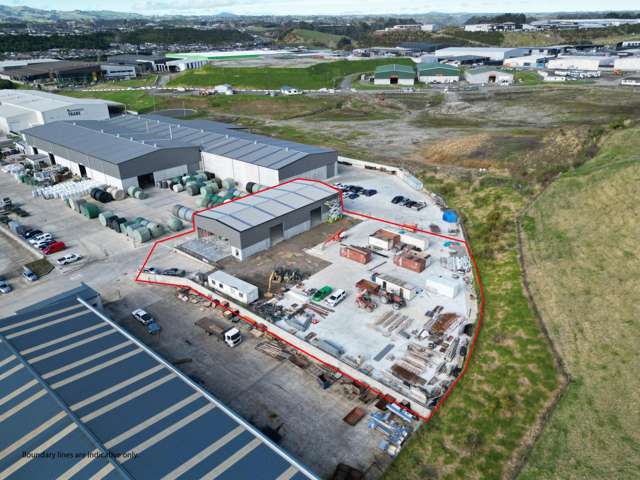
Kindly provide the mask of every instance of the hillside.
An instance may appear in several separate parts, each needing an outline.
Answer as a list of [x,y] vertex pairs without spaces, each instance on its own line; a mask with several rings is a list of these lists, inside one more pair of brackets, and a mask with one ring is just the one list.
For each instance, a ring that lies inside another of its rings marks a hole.
[[215,85],[227,83],[237,88],[278,89],[284,85],[305,89],[314,89],[336,87],[344,76],[355,73],[373,72],[377,66],[392,63],[415,65],[411,59],[377,59],[375,60],[360,60],[352,61],[344,60],[317,64],[306,68],[254,67],[221,68],[213,66],[206,66],[200,69],[188,71],[178,76],[167,84],[171,86],[196,87],[211,87]]
[[293,29],[282,39],[282,43],[290,45],[302,45],[314,47],[322,47],[334,49],[339,48],[345,45],[349,45],[352,41],[347,37],[342,35],[338,35],[311,30],[303,29]]
[[597,157],[556,181],[536,202],[525,219],[525,260],[533,295],[573,379],[534,450],[520,480],[606,478],[627,479],[636,478],[640,467],[640,419],[638,404],[640,358],[637,353],[637,339],[640,334],[638,318],[640,258],[637,241],[640,236],[638,189],[640,182],[640,127],[614,133],[608,137]]

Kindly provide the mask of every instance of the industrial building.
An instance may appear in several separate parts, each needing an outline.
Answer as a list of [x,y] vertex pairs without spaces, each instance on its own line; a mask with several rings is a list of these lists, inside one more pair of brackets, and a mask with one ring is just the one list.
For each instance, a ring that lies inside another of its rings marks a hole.
[[620,82],[621,85],[628,86],[640,86],[640,77],[624,77]]
[[99,478],[122,479],[172,478],[246,478],[303,480],[317,477],[258,430],[104,314],[99,295],[88,287],[82,286],[41,302],[0,320],[0,416],[2,423],[0,462],[0,478]]
[[112,65],[131,66],[135,68],[137,74],[143,74],[168,71],[168,67],[166,66],[167,58],[161,55],[139,54],[123,54],[119,55],[108,56],[107,62]]
[[203,169],[221,178],[233,178],[241,189],[251,182],[266,186],[273,186],[292,178],[301,177],[316,179],[325,179],[337,175],[337,154],[334,150],[285,141],[249,133],[234,125],[200,120],[179,120],[157,115],[138,116],[134,115],[123,115],[106,121],[92,122],[76,122],[54,127],[46,125],[24,132],[26,142],[38,152],[51,154],[52,161],[69,167],[76,173],[122,188],[133,186],[145,187],[163,179]]
[[102,64],[100,66],[101,70],[102,78],[106,80],[126,80],[134,78],[137,76],[136,68],[132,65],[120,65]]
[[439,58],[446,58],[470,55],[481,57],[486,57],[495,62],[502,62],[508,58],[526,55],[529,53],[529,49],[525,48],[512,48],[490,47],[449,47],[436,50],[435,55]]
[[277,55],[290,55],[293,51],[285,50],[263,50],[257,49],[255,50],[223,50],[200,52],[169,53],[165,56],[169,59],[188,60],[193,60],[209,62],[215,60],[225,60],[252,59]]
[[334,189],[321,183],[302,180],[295,180],[290,182],[220,206],[213,209],[197,213],[195,217],[195,222],[198,238],[215,237],[226,239],[229,243],[233,257],[243,260],[259,252],[270,248],[281,241],[302,233],[324,222],[339,203],[339,193]]
[[508,58],[503,61],[503,66],[507,68],[544,68],[547,57],[536,55],[527,55],[527,56]]
[[0,74],[0,78],[23,83],[50,84],[64,85],[75,84],[85,84],[96,81],[101,78],[101,70],[99,65],[95,63],[68,61],[54,61],[50,62],[33,63],[13,68],[5,68]]
[[374,73],[374,84],[379,85],[391,85],[395,84],[402,85],[414,85],[416,74],[415,70],[410,66],[395,64],[390,64],[377,67]]
[[614,71],[625,72],[640,72],[640,56],[628,56],[630,57],[616,58],[613,65]]
[[471,84],[496,84],[505,85],[512,84],[514,80],[514,75],[507,71],[490,67],[479,67],[464,71],[464,77],[467,82]]
[[425,83],[451,83],[458,82],[460,77],[460,70],[456,67],[451,65],[435,63],[428,63],[423,65],[421,64],[418,65],[418,81]]
[[104,120],[110,118],[110,111],[121,110],[123,105],[103,100],[78,98],[69,97],[36,90],[21,90],[0,90],[0,133],[5,134],[10,132],[18,133],[24,129],[53,122],[67,120]]
[[156,181],[194,172],[200,167],[200,151],[197,146],[170,140],[156,139],[149,141],[139,140],[104,131],[101,126],[108,125],[109,121],[80,121],[78,122],[55,122],[22,131],[23,137],[30,149],[27,153],[48,155],[52,164],[64,165],[77,175],[94,179],[109,185],[124,189],[134,186],[146,187],[154,185]]
[[560,56],[547,62],[547,69],[566,70],[598,71],[601,68],[613,67],[616,57],[606,56]]

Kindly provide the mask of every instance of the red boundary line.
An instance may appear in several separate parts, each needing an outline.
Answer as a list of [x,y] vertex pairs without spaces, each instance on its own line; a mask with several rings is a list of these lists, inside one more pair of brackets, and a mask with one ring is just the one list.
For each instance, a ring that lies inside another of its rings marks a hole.
[[[361,213],[345,209],[344,204],[343,192],[334,186],[319,180],[300,178],[295,178],[274,186],[266,188],[256,192],[231,199],[212,207],[196,210],[192,217],[192,229],[187,231],[156,241],[148,253],[134,280],[135,282],[168,286],[185,289],[186,285],[164,282],[160,282],[140,279],[141,274],[159,244],[196,232],[195,221],[196,214],[213,209],[218,207],[289,183],[298,181],[318,183],[337,191],[340,196],[340,202],[342,211],[348,214],[384,223],[437,237],[454,241],[464,244],[472,263],[480,295],[477,326],[462,370],[427,417],[420,415],[409,408],[399,404],[397,405],[427,423],[443,405],[457,384],[465,375],[469,365],[482,324],[484,314],[485,298],[484,289],[476,261],[467,241],[459,238],[444,235],[421,229],[416,227],[387,220]],[[377,390],[360,380],[354,378],[332,365],[282,338],[273,332],[269,331],[267,327],[247,317],[237,315],[242,320],[290,346],[334,371],[348,378],[358,385],[366,388],[384,399],[395,403],[396,399]],[[192,292],[215,303],[219,301],[195,289],[187,287]],[[235,312],[232,308],[224,307],[230,311]]]

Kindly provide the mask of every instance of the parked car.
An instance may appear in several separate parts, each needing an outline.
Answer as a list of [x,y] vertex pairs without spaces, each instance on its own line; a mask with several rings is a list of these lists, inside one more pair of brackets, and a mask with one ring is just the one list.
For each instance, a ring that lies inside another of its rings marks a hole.
[[33,246],[41,250],[56,242],[56,241],[52,239],[50,240],[42,240],[37,242],[33,244]]
[[361,193],[364,195],[368,197],[370,197],[375,195],[378,193],[377,190],[373,189],[366,189]]
[[23,235],[23,236],[25,239],[29,239],[33,237],[43,233],[41,230],[35,229],[29,229],[31,230],[27,230]]
[[312,297],[312,301],[316,302],[320,302],[321,301],[330,294],[331,294],[333,290],[331,286],[325,286],[316,291]]
[[325,300],[325,301],[329,306],[334,307],[342,301],[346,296],[346,292],[341,289],[339,289],[330,294]]
[[360,196],[359,195],[358,193],[352,193],[354,192],[350,193],[347,196],[348,199],[356,199]]
[[153,317],[143,309],[137,309],[132,312],[132,316],[145,326],[147,326],[152,323],[156,323]]
[[153,321],[147,325],[147,333],[152,334],[156,334],[160,332],[162,330],[160,325],[154,321]]
[[164,270],[160,273],[163,275],[180,277],[184,277],[186,275],[186,271],[182,269],[174,268],[171,268]]
[[22,275],[26,280],[30,282],[34,282],[38,280],[39,278],[36,274],[27,267],[25,266],[23,269]]
[[403,196],[399,195],[394,197],[393,198],[391,201],[392,204],[397,204],[405,200],[405,199]]
[[400,203],[400,205],[404,206],[408,203],[412,201],[410,198],[404,198]]
[[411,200],[407,201],[409,202],[404,203],[404,206],[408,208],[412,208],[417,205],[418,205],[418,202]]
[[363,192],[365,190],[363,187],[355,185],[351,185],[349,188],[349,191],[355,193],[359,194]]
[[59,252],[65,249],[66,247],[65,243],[60,241],[58,242],[54,242],[42,249],[42,252],[46,255],[48,255]]
[[12,291],[12,287],[8,284],[4,278],[5,277],[0,277],[0,292],[4,294],[10,293]]
[[155,274],[159,274],[161,273],[160,270],[154,267],[146,267],[148,268],[144,268],[143,272],[146,273]]
[[80,255],[73,253],[62,256],[55,261],[60,265],[66,265],[74,263],[82,259],[82,255],[81,257]]
[[28,242],[34,245],[42,241],[53,240],[53,235],[50,233],[40,233],[40,234],[32,236],[28,239]]

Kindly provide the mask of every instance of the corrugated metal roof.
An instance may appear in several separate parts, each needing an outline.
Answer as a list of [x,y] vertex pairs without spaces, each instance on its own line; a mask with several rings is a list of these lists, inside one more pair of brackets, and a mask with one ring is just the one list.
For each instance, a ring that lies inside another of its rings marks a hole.
[[297,180],[255,194],[239,200],[224,204],[212,209],[196,214],[196,223],[198,216],[216,220],[238,231],[244,231],[318,201],[337,195],[335,190],[320,183]]
[[184,145],[199,146],[202,151],[273,169],[281,168],[311,154],[334,152],[334,150],[276,139],[243,131],[232,126],[218,122],[180,120],[154,115],[137,116],[125,115],[102,121],[86,121],[77,123],[89,128],[112,134],[116,134],[142,142],[152,143],[165,142],[178,142]]
[[79,298],[87,297],[75,290],[0,320],[0,421],[2,428],[0,439],[0,478],[69,478],[76,475],[80,478],[174,478],[295,479],[316,478],[311,473],[205,391],[201,389],[131,336]]
[[460,71],[457,67],[450,65],[446,64],[434,63],[429,64],[421,65],[418,66],[418,73],[421,74],[427,72],[437,72],[446,73],[450,75],[459,75]]
[[378,66],[375,70],[375,74],[393,72],[399,72],[412,74],[416,73],[412,67],[398,64],[391,64],[387,65]]

